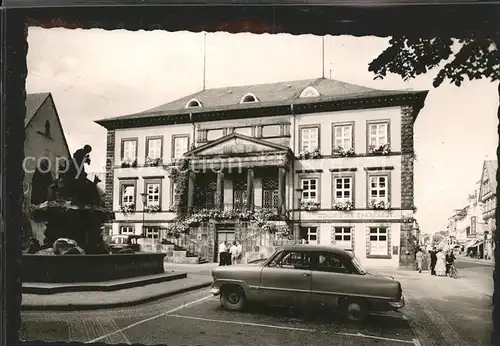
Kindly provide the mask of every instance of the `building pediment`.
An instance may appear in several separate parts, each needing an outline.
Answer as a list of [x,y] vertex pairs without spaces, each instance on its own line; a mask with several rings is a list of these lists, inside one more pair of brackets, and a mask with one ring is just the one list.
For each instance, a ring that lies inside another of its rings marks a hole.
[[190,151],[185,154],[187,156],[235,156],[242,156],[287,151],[290,149],[284,146],[259,139],[235,133],[233,133],[201,146]]

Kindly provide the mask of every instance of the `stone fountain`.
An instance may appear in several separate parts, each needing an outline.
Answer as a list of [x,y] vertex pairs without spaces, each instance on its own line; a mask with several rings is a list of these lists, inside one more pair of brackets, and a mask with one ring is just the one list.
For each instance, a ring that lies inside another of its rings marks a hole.
[[30,214],[31,219],[38,223],[42,222],[46,224],[44,245],[41,251],[23,255],[23,264],[22,277],[23,281],[36,282],[68,282],[99,281],[154,274],[163,273],[163,259],[165,254],[142,253],[122,254],[109,254],[102,235],[102,224],[115,218],[114,213],[107,208],[97,189],[97,180],[92,181],[88,179],[84,168],[90,161],[89,154],[92,148],[87,145],[73,153],[73,157],[66,160],[69,166],[60,168],[63,172],[48,188],[46,201],[32,207]]

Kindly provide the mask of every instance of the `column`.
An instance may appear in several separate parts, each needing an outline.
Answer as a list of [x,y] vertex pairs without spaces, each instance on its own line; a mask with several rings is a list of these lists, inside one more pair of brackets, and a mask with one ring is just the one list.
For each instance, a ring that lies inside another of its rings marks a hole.
[[254,209],[254,188],[253,184],[254,180],[254,172],[253,168],[248,168],[247,173],[247,207],[248,209],[253,211]]
[[286,171],[284,167],[279,167],[278,170],[278,212],[280,215],[284,215],[285,204],[286,196],[285,181]]
[[222,210],[224,209],[224,173],[221,172],[223,171],[218,171],[217,174],[217,189],[215,199],[215,208],[218,208]]
[[190,171],[189,174],[188,185],[187,212],[191,214],[194,204],[195,182],[195,176],[194,172]]

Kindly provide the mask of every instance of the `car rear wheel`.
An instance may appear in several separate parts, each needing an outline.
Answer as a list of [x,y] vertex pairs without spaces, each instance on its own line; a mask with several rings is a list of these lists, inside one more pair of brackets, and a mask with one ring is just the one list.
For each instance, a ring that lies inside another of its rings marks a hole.
[[344,300],[342,304],[342,312],[346,319],[350,321],[356,322],[360,322],[365,321],[369,314],[369,304],[365,300],[361,299],[355,299],[349,298]]
[[245,295],[243,291],[240,287],[236,286],[229,286],[222,289],[221,295],[221,302],[224,307],[228,310],[233,311],[239,311],[243,310],[246,304],[246,299]]

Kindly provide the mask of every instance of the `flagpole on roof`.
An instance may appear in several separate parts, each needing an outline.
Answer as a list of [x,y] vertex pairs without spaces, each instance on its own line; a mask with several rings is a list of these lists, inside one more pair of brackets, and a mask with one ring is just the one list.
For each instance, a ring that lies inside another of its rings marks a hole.
[[324,46],[325,41],[325,37],[323,35],[322,40],[322,78],[326,77],[325,76],[325,45]]
[[206,86],[206,36],[207,36],[205,31],[204,34],[204,45],[203,62],[203,90],[205,90]]

